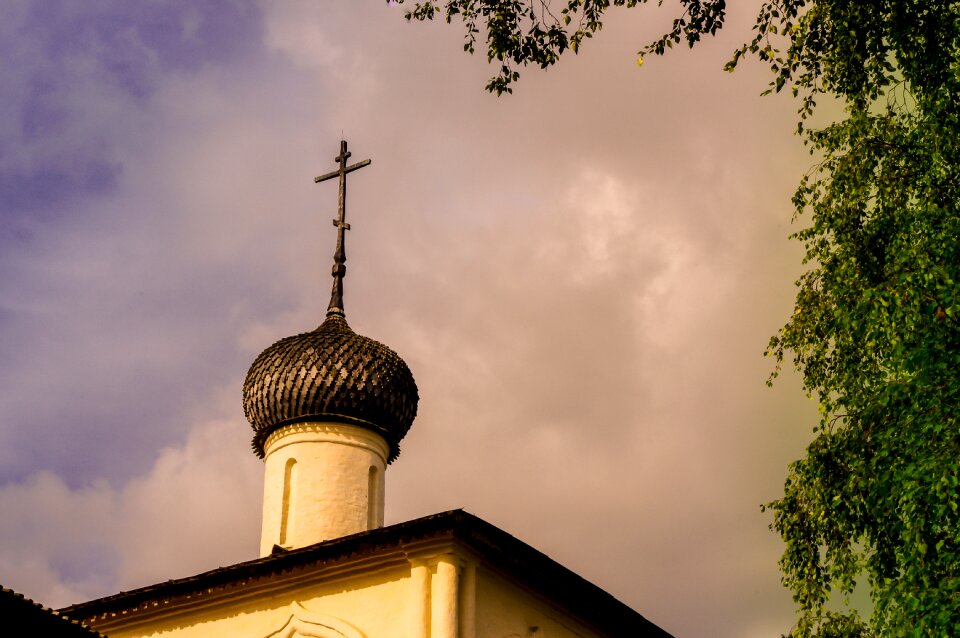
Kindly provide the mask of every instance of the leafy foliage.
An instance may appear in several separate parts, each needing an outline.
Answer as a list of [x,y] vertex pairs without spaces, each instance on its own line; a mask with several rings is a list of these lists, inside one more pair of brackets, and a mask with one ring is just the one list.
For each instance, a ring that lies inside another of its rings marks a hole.
[[[774,525],[788,545],[781,561],[785,584],[792,589],[801,613],[797,636],[867,635],[900,636],[960,636],[960,286],[960,4],[934,1],[857,3],[846,0],[792,1],[765,4],[752,41],[734,55],[755,52],[774,70],[773,90],[788,86],[801,100],[799,131],[803,131],[821,93],[837,97],[844,104],[846,117],[820,130],[805,131],[805,139],[822,161],[804,178],[794,198],[798,215],[810,215],[811,225],[795,235],[805,243],[810,270],[801,277],[794,316],[771,342],[769,351],[779,362],[791,355],[808,391],[819,397],[822,419],[806,457],[791,465],[783,498],[773,503]],[[863,622],[852,609],[836,614],[825,611],[832,592],[850,595],[860,574],[866,575],[873,603],[873,615]]]
[[[755,55],[774,72],[768,92],[788,89],[800,100],[798,130],[818,162],[802,180],[794,198],[797,216],[810,224],[793,236],[804,243],[809,270],[799,279],[795,312],[766,350],[780,365],[787,358],[802,374],[806,391],[819,399],[821,418],[805,457],[790,466],[783,497],[769,505],[786,548],[781,561],[784,584],[792,590],[799,614],[792,637],[960,636],[960,251],[960,4],[954,0],[765,0],[750,40],[734,53],[726,68],[732,71],[745,56]],[[447,0],[418,2],[409,19],[429,19],[441,11],[448,22],[460,17],[468,27],[465,49],[472,52],[482,24],[485,28],[488,58],[502,63],[501,71],[486,87],[497,93],[509,92],[518,75],[512,65],[534,63],[546,68],[598,31],[610,6],[634,7],[645,0],[569,0],[555,17],[547,0]],[[677,0],[683,12],[669,32],[640,52],[660,54],[683,39],[691,46],[723,25],[725,6],[723,0]],[[843,117],[820,129],[809,126],[822,95],[843,107]],[[869,618],[861,618],[848,599],[864,578],[873,603]]]
[[[556,13],[550,0],[415,0],[414,8],[404,13],[407,20],[426,21],[441,15],[449,23],[457,19],[462,21],[466,29],[464,51],[474,53],[481,27],[485,30],[488,62],[498,61],[501,71],[487,82],[486,89],[497,94],[512,93],[512,84],[520,77],[515,65],[535,64],[545,69],[555,64],[566,51],[578,52],[585,41],[602,29],[604,14],[611,6],[632,8],[645,3],[649,0],[569,0],[559,3],[562,7]],[[725,14],[725,0],[677,0],[684,8],[683,15],[674,21],[671,31],[642,50],[639,55],[652,52],[660,54],[683,39],[692,47],[703,34],[713,34],[722,27]],[[395,0],[401,5],[405,0]]]

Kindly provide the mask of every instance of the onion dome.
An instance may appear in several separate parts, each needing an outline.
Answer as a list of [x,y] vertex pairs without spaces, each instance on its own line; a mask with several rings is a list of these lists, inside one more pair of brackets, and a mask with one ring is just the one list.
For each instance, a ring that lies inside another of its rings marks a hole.
[[389,462],[399,455],[399,443],[411,426],[416,414],[419,396],[415,381],[407,365],[393,350],[375,340],[356,334],[348,325],[342,314],[330,311],[325,321],[316,330],[282,339],[263,351],[252,364],[243,387],[244,412],[254,431],[253,447],[258,456],[263,457],[265,441],[272,432],[283,426],[304,421],[331,421],[359,425],[382,435],[390,449]]
[[347,324],[343,308],[343,281],[346,271],[345,231],[351,228],[345,221],[346,175],[371,163],[369,159],[347,166],[348,153],[346,141],[341,141],[338,170],[315,178],[316,183],[339,177],[339,212],[333,223],[337,230],[337,240],[332,271],[333,283],[326,319],[316,330],[282,339],[263,351],[250,367],[243,388],[244,412],[255,433],[252,444],[257,456],[264,458],[264,444],[271,433],[284,426],[305,421],[331,421],[362,426],[383,436],[390,449],[389,463],[399,455],[399,443],[411,426],[416,414],[419,397],[415,382],[407,365],[393,350],[374,340],[356,334]]

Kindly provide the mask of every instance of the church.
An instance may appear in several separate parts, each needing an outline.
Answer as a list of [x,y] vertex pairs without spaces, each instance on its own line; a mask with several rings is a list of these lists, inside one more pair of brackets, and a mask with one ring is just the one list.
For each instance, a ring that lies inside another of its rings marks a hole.
[[400,443],[415,421],[419,399],[415,378],[401,357],[389,347],[350,329],[344,308],[346,180],[348,174],[371,163],[366,160],[350,165],[346,142],[341,142],[337,169],[314,181],[339,180],[339,200],[331,298],[325,318],[317,329],[281,339],[263,351],[251,365],[243,387],[243,408],[253,430],[252,451],[265,462],[260,558],[59,609],[60,616],[101,635],[119,638],[146,636],[284,638],[669,638],[669,634],[606,592],[506,532],[460,509],[384,527],[385,472],[400,453]]

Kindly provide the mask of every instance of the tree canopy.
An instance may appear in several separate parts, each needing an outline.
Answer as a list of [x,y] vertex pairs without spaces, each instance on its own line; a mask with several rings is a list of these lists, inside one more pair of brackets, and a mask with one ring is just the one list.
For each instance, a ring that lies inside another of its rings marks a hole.
[[[807,271],[801,276],[793,315],[770,342],[766,353],[776,361],[771,383],[785,359],[800,371],[806,391],[819,399],[821,417],[805,456],[790,466],[783,497],[767,505],[786,547],[780,562],[784,583],[792,592],[799,611],[791,636],[960,636],[960,236],[960,4],[953,0],[767,0],[762,3],[751,40],[734,52],[726,68],[732,71],[745,56],[754,56],[774,71],[768,91],[789,90],[798,100],[798,130],[816,160],[792,199],[803,228],[792,236],[805,244]],[[550,66],[601,30],[608,8],[644,5],[646,0],[568,0],[555,5],[547,0],[446,0],[416,2],[407,18],[461,20],[467,29],[464,49],[472,53],[483,30],[488,58],[501,66],[486,88],[499,94],[511,91],[521,65]],[[692,45],[723,27],[725,0],[676,0],[681,12],[668,33],[640,48],[639,55],[662,54],[678,42]],[[821,95],[843,103],[843,116],[819,129],[809,125]],[[848,599],[857,587],[868,587],[873,609],[863,618]]]
[[[497,94],[512,93],[512,84],[520,78],[516,67],[532,64],[545,68],[556,64],[564,52],[577,53],[585,41],[601,30],[606,11],[613,7],[633,8],[649,0],[566,0],[557,4],[562,8],[557,9],[550,0],[415,0],[412,8],[404,14],[408,20],[430,21],[441,14],[448,23],[460,19],[466,28],[464,51],[474,54],[481,27],[486,33],[487,61],[500,63],[500,71],[487,82],[486,89]],[[644,47],[640,54],[652,52],[660,54],[683,39],[692,47],[705,34],[711,35],[721,28],[725,15],[725,0],[676,0],[683,9],[683,15],[674,21],[670,32]],[[401,5],[405,0],[395,0]]]

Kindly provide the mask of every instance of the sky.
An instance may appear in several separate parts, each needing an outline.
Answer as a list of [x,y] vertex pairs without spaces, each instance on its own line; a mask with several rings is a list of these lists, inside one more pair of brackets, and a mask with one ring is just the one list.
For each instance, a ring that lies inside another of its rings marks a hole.
[[334,169],[341,136],[371,166],[350,175],[345,306],[352,328],[389,345],[406,360],[420,386],[419,414],[387,476],[387,525],[461,506],[540,549],[677,636],[774,637],[793,625],[792,603],[777,571],[782,545],[760,505],[780,495],[788,464],[802,454],[817,413],[792,372],[765,387],[774,364],[762,354],[769,339],[790,315],[802,254],[791,234],[791,192],[813,162],[794,133],[796,105],[786,96],[760,97],[770,73],[754,62],[726,74],[721,66],[749,33],[759,2],[731,3],[726,29],[699,47],[636,63],[639,48],[670,25],[676,6],[613,10],[599,37],[546,73],[527,69],[512,95],[496,98],[482,90],[494,67],[463,53],[459,27],[404,22],[402,8],[377,1],[329,3],[313,0],[103,1],[7,0],[0,6],[0,516],[0,583],[56,607],[257,557],[263,465],[252,453],[240,390],[249,363],[275,340],[317,327],[326,309],[335,236],[336,186],[311,179]]

